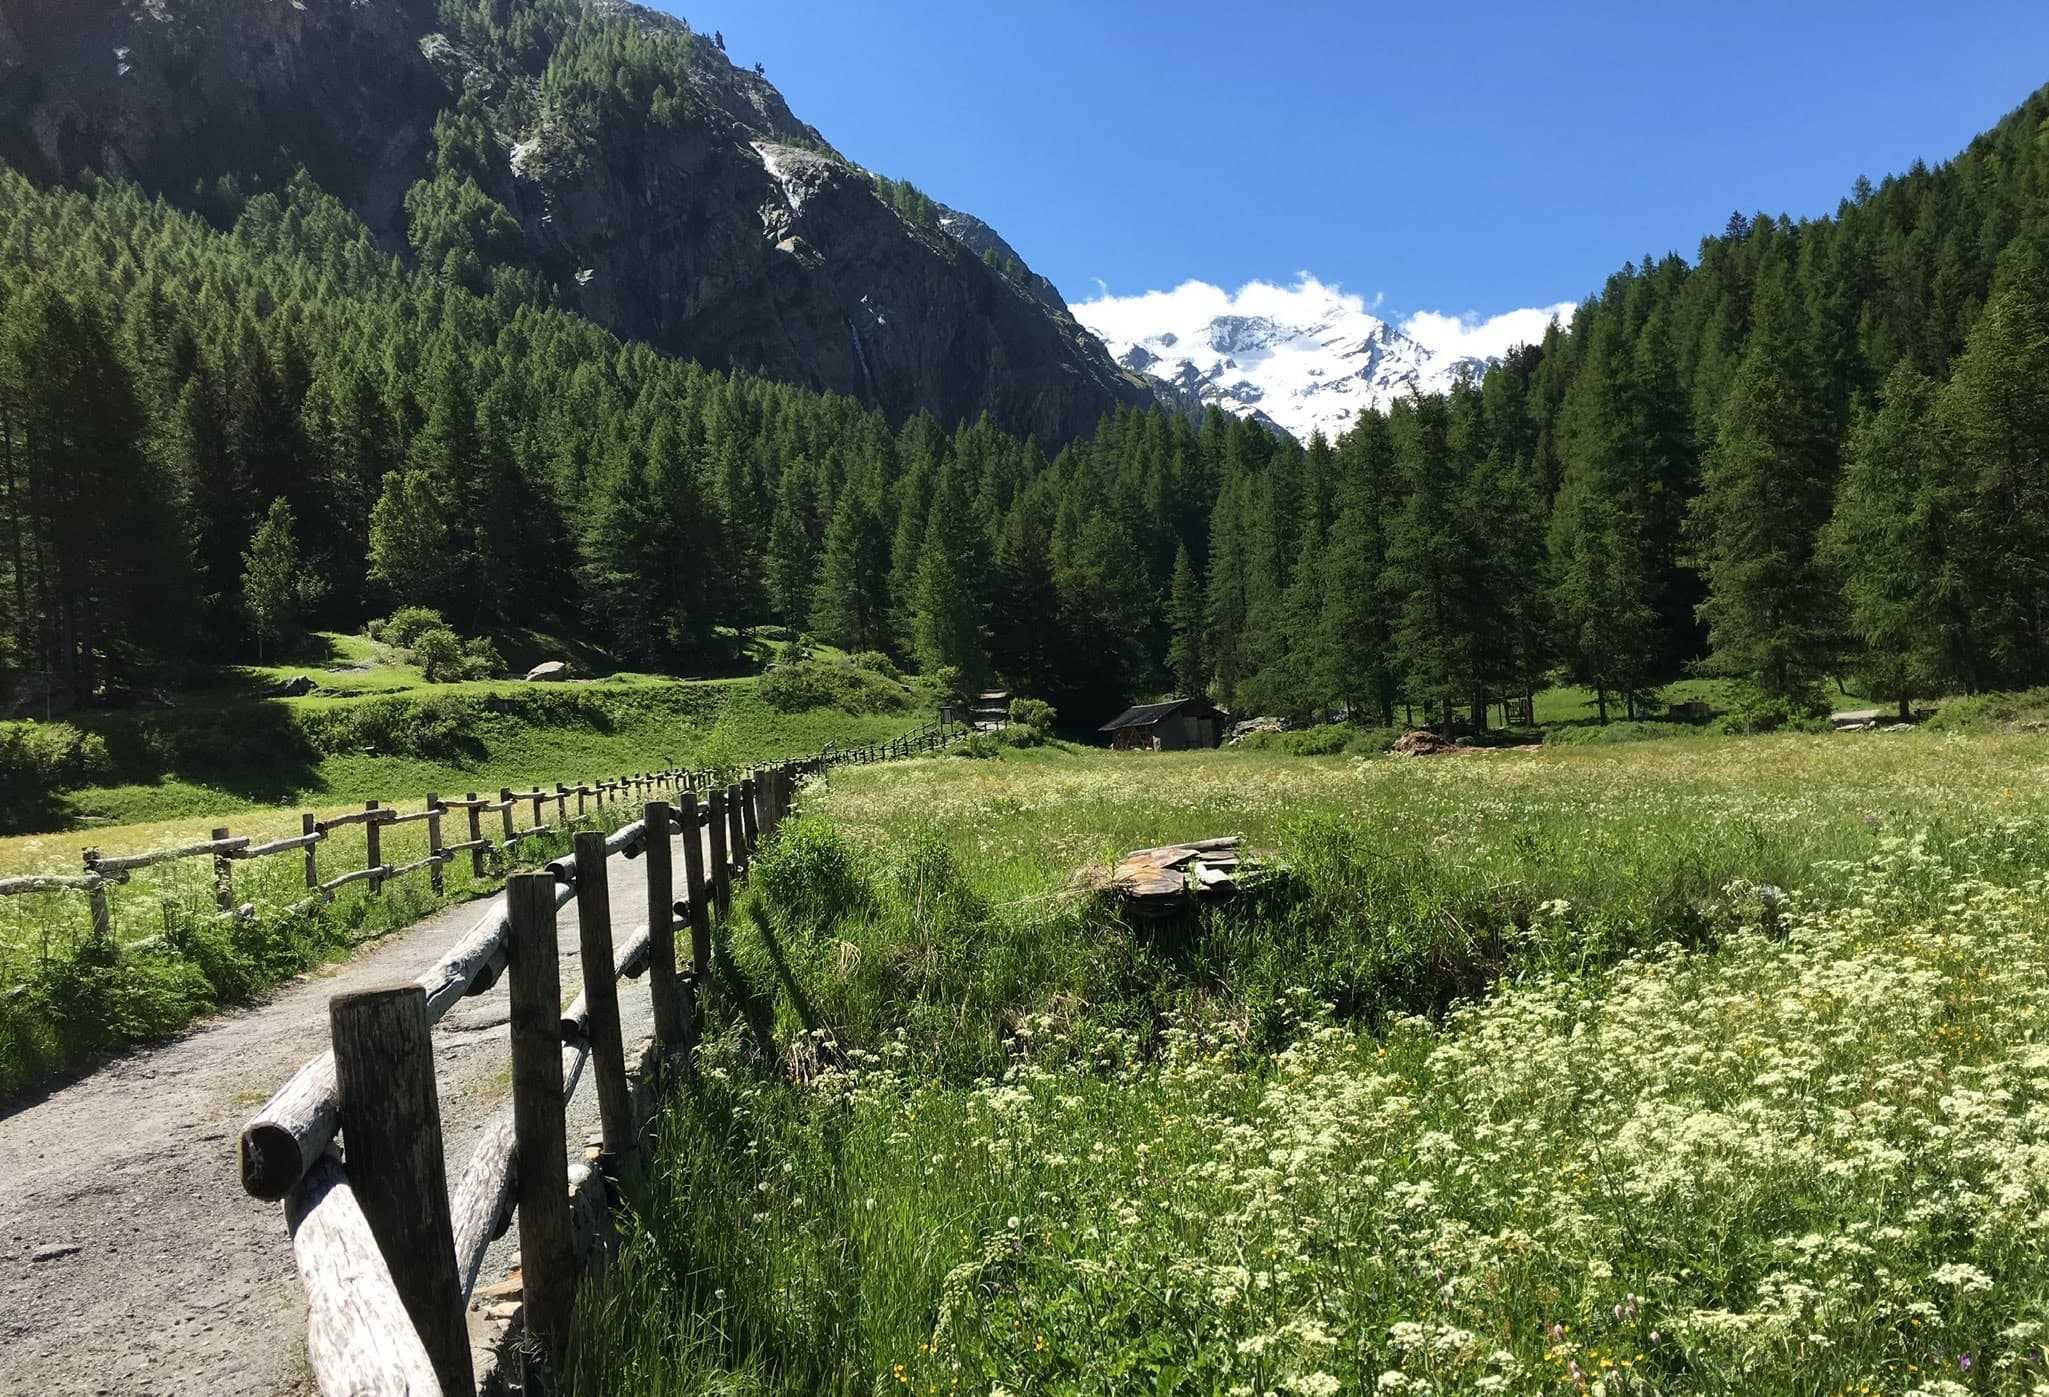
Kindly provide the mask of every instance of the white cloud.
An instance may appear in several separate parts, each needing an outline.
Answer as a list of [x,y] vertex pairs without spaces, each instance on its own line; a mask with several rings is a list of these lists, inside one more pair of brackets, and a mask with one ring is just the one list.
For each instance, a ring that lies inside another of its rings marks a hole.
[[1570,323],[1575,305],[1565,301],[1548,307],[1518,309],[1483,318],[1473,313],[1451,315],[1435,311],[1416,312],[1401,324],[1403,332],[1432,352],[1456,358],[1492,359],[1503,355],[1516,346],[1541,342],[1550,321],[1555,318],[1562,326]]
[[[1337,313],[1372,314],[1381,310],[1386,296],[1377,292],[1370,300],[1302,271],[1292,286],[1254,280],[1232,292],[1200,280],[1188,280],[1171,290],[1123,296],[1110,295],[1099,281],[1100,295],[1072,307],[1080,320],[1106,340],[1129,343],[1147,339],[1166,331],[1186,336],[1221,315],[1262,316],[1287,324],[1313,324]],[[1402,331],[1437,355],[1495,358],[1516,345],[1539,341],[1553,316],[1568,324],[1574,309],[1572,302],[1553,306],[1519,309],[1484,318],[1472,313],[1416,312],[1400,323]]]

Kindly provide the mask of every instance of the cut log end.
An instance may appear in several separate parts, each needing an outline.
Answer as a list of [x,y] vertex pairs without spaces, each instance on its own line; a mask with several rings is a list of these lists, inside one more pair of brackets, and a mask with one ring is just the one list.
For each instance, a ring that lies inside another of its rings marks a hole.
[[307,1170],[308,1162],[302,1155],[300,1139],[280,1124],[261,1122],[249,1126],[240,1137],[238,1152],[241,1177],[246,1193],[265,1201],[279,1201],[285,1198]]

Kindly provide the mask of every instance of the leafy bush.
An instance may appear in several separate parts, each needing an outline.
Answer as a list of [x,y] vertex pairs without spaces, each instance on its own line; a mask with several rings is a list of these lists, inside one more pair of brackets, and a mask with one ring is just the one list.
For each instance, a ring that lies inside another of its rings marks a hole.
[[485,679],[501,677],[506,673],[506,665],[495,643],[487,637],[477,637],[463,643],[463,669],[465,679]]
[[995,734],[977,732],[950,749],[953,756],[974,760],[986,760],[995,758],[1001,755],[1003,744]]
[[857,668],[867,670],[894,681],[901,681],[903,672],[888,655],[880,651],[871,650],[855,653],[848,657],[848,662]]
[[446,682],[463,678],[464,656],[462,642],[455,632],[444,627],[436,627],[419,633],[413,640],[410,650],[413,661],[420,666],[427,682]]
[[104,776],[113,767],[104,738],[97,733],[87,732],[66,723],[39,723],[33,721],[0,725],[0,791],[46,791],[79,784]]
[[908,707],[909,697],[902,686],[874,670],[844,661],[815,658],[778,664],[762,676],[757,690],[768,705],[783,712],[800,712],[823,708],[836,708],[855,716],[896,712]]
[[1928,721],[1927,727],[1933,731],[1972,732],[2013,728],[2030,729],[2049,726],[2049,689],[2038,688],[2019,692],[1994,692],[1945,701]]
[[1724,733],[1745,734],[1781,731],[1811,732],[1826,730],[1829,705],[1818,687],[1793,697],[1770,697],[1746,686],[1738,690],[1732,710],[1715,721],[1714,728]]
[[1031,748],[1043,745],[1047,739],[1046,733],[1034,726],[1013,721],[992,734],[1004,745],[1016,748]]
[[[1009,712],[1011,724],[1029,729],[1036,733],[1040,742],[1050,737],[1057,715],[1055,708],[1049,703],[1042,700],[1030,698],[1019,698],[1012,701]],[[1013,745],[1037,745],[1029,743],[1019,743]]]
[[388,617],[370,622],[367,630],[371,638],[402,649],[412,649],[422,635],[433,630],[451,630],[440,613],[434,609],[420,606],[408,606],[397,609]]

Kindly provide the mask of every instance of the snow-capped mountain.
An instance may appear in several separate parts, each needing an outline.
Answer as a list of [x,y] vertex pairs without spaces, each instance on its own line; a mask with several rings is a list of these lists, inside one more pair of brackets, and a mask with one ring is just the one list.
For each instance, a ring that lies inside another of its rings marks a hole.
[[1101,337],[1118,363],[1166,386],[1165,400],[1218,406],[1237,415],[1266,420],[1305,443],[1316,430],[1335,440],[1364,408],[1382,407],[1413,389],[1426,394],[1447,390],[1462,370],[1479,371],[1486,360],[1430,347],[1368,312],[1361,298],[1306,277],[1292,288],[1254,284],[1233,295],[1199,283],[1137,297],[1106,298],[1073,305],[1073,314]]

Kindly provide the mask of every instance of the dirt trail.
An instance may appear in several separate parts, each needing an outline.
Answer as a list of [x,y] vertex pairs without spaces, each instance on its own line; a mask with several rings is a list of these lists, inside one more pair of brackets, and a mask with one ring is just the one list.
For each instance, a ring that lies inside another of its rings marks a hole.
[[[294,981],[260,1006],[215,1017],[168,1044],[127,1056],[0,1119],[0,1394],[267,1394],[312,1390],[303,1355],[303,1305],[280,1205],[251,1199],[239,1185],[234,1148],[242,1123],[298,1066],[327,1047],[329,996],[415,976],[474,925],[483,903],[455,906],[380,941],[342,965]],[[459,1176],[479,1130],[510,1090],[506,987],[502,981],[490,993],[458,1002],[433,1033],[448,1169]],[[614,858],[609,869],[615,944],[647,920],[644,864]],[[628,1048],[651,1029],[645,978],[621,986],[622,1019]],[[573,903],[558,918],[565,998],[581,980]],[[570,1109],[571,1151],[595,1125],[595,1093],[585,1081]],[[516,1259],[516,1227],[493,1248],[478,1284],[496,1281]]]

